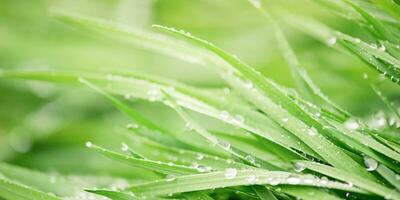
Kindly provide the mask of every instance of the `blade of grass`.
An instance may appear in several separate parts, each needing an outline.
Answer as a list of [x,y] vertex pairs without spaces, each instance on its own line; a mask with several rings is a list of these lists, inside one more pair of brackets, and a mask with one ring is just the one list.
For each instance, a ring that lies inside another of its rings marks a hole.
[[348,172],[348,171],[337,169],[326,165],[305,161],[299,161],[299,163],[303,164],[306,168],[331,177],[340,180],[352,183],[352,184],[368,191],[384,197],[387,199],[396,199],[400,198],[400,193],[392,189],[386,187],[382,185],[371,181]]

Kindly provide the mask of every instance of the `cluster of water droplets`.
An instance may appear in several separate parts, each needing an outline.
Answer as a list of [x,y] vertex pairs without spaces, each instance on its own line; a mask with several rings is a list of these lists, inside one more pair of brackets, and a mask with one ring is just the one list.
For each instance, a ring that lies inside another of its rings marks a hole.
[[224,111],[220,111],[219,116],[220,119],[224,121],[230,122],[235,125],[240,126],[244,125],[245,119],[242,115],[238,114],[232,116],[228,111],[222,110]]

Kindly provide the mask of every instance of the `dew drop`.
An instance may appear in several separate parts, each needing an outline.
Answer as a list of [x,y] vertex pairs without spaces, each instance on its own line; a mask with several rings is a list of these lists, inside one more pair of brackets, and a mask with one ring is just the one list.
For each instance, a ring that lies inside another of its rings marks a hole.
[[221,114],[220,112],[219,117],[223,120],[227,120],[229,117],[230,116],[228,112],[226,111],[221,111]]
[[332,45],[336,44],[337,38],[335,37],[331,37],[327,39],[327,44],[330,46],[334,46]]
[[124,98],[128,100],[129,98],[130,100],[131,96],[129,93],[125,93],[127,94],[124,94]]
[[128,129],[137,129],[139,126],[136,124],[130,124],[132,123],[126,125],[127,130]]
[[241,115],[235,115],[233,119],[233,123],[238,124],[236,125],[240,125],[244,123],[244,121],[245,121],[243,116]]
[[56,183],[57,179],[57,177],[53,175],[49,177],[49,182],[53,184],[54,183]]
[[148,100],[151,101],[156,101],[161,99],[161,92],[158,90],[160,89],[154,88],[151,89],[147,91]]
[[255,162],[255,158],[254,157],[250,155],[246,155],[245,158],[248,162],[254,164]]
[[246,178],[246,181],[251,184],[255,182],[256,182],[257,178],[256,176],[252,175],[250,175],[250,176]]
[[328,183],[328,179],[325,177],[323,177],[321,178],[319,183],[323,185],[327,184]]
[[202,160],[204,157],[204,155],[200,153],[199,152],[196,156],[197,161],[198,160]]
[[277,178],[268,178],[268,180],[266,181],[268,181],[270,185],[274,186],[280,184],[280,180]]
[[286,123],[287,122],[289,121],[289,118],[286,117],[281,120]]
[[224,94],[229,94],[230,93],[230,89],[228,88],[224,88],[223,91]]
[[252,89],[253,88],[253,84],[252,81],[249,80],[244,83],[244,87],[248,89]]
[[299,179],[301,178],[295,177],[288,177],[287,179],[287,183],[290,184],[294,185],[299,184],[301,180]]
[[91,144],[93,143],[89,141],[85,143],[85,146],[89,148],[91,148],[93,144]]
[[353,187],[353,183],[351,182],[347,182],[346,185],[346,187],[350,187],[349,188]]
[[220,144],[222,148],[226,149],[230,149],[230,143],[226,141],[220,141],[219,144]]
[[121,143],[121,150],[125,152],[129,150],[129,148],[127,144],[123,143]]
[[381,45],[378,49],[378,50],[383,52],[387,49],[386,48],[382,43]]
[[169,182],[176,180],[176,176],[172,174],[168,174],[165,179],[168,183]]
[[249,0],[252,5],[257,8],[260,8],[261,7],[261,3],[260,0]]
[[230,168],[226,169],[226,170],[224,175],[226,179],[232,179],[236,177],[237,175],[237,169],[233,168]]
[[349,119],[345,121],[344,125],[347,130],[353,131],[358,129],[359,127],[359,123],[354,119]]
[[372,49],[377,49],[377,45],[375,43],[371,43],[370,46]]
[[368,74],[364,73],[363,74],[363,79],[368,79]]
[[198,165],[196,168],[198,172],[202,173],[208,170],[207,169],[206,167],[202,165]]
[[316,129],[314,127],[310,127],[307,132],[310,136],[314,136],[318,133]]
[[378,162],[372,158],[365,156],[364,159],[364,163],[367,168],[366,167],[367,171],[372,171],[376,170],[378,166]]
[[294,170],[297,172],[301,172],[307,167],[302,163],[297,162],[297,163],[294,164]]

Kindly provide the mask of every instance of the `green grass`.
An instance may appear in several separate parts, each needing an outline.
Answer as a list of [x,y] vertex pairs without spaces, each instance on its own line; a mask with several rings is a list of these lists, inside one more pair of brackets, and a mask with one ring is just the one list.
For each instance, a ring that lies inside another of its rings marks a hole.
[[[193,1],[135,1],[95,2],[97,3],[59,1],[40,1],[36,4],[25,4],[18,1],[5,3],[6,7],[0,24],[8,25],[1,34],[0,62],[3,67],[0,72],[2,94],[0,120],[0,199],[199,199],[203,200],[254,199],[400,199],[400,112],[399,108],[400,60],[400,4],[396,1],[384,0],[358,1],[307,0],[298,2],[245,0],[225,3],[204,0],[203,4]],[[14,13],[9,11],[28,8],[32,10],[24,14]],[[131,15],[124,8],[130,6],[140,17]],[[267,47],[261,44],[264,38],[270,39]],[[242,45],[241,41],[252,44],[252,49]],[[170,27],[183,27],[191,32]],[[231,7],[244,12],[232,12]],[[115,20],[110,10],[118,14]],[[204,11],[215,17],[211,20]],[[232,17],[226,21],[221,19],[227,16]],[[250,39],[249,32],[254,32]]]

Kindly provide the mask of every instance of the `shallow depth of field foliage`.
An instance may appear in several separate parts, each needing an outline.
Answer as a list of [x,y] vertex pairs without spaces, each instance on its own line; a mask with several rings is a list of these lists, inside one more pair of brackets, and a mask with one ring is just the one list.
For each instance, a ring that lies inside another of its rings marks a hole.
[[142,199],[230,200],[237,199],[261,200],[328,199],[400,199],[400,2],[396,0],[79,0],[0,0],[0,200],[113,199],[119,200]]

